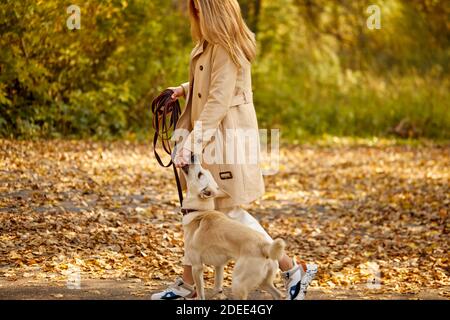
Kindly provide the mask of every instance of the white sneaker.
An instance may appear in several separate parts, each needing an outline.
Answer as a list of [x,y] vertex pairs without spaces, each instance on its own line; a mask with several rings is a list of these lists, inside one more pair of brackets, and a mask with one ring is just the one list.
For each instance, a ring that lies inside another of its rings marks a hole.
[[161,292],[156,293],[151,296],[151,300],[175,300],[190,299],[195,298],[196,292],[194,286],[187,284],[180,278],[177,278],[175,283],[171,285],[166,289]]
[[294,266],[291,270],[282,273],[285,280],[285,284],[287,291],[287,295],[286,300],[304,300],[307,292],[308,287],[314,278],[318,268],[316,264],[306,264],[306,271],[299,265],[294,261]]

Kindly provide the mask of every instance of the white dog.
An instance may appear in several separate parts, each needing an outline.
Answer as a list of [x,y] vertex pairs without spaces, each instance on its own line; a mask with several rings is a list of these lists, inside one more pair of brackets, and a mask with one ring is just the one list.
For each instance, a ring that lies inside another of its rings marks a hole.
[[201,165],[195,162],[182,169],[186,178],[187,186],[187,196],[183,203],[185,242],[186,256],[192,264],[193,276],[195,282],[198,298],[204,300],[203,264],[213,265],[215,269],[215,293],[221,292],[224,267],[231,258],[236,262],[233,272],[232,285],[232,292],[235,299],[247,299],[249,292],[259,287],[269,292],[274,299],[281,299],[282,294],[273,284],[278,268],[278,260],[283,256],[285,244],[283,240],[279,239],[269,242],[262,234],[239,222],[232,220],[224,214],[214,210],[214,198],[226,196],[220,190],[210,172],[201,167]]

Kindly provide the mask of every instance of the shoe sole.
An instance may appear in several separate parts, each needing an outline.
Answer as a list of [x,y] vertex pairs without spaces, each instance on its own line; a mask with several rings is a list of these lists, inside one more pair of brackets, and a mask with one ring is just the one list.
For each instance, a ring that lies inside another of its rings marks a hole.
[[300,291],[297,299],[295,300],[304,300],[307,292],[307,290],[310,284],[315,277],[316,274],[318,270],[318,266],[315,264],[307,264],[307,267],[306,274],[302,277],[300,287]]

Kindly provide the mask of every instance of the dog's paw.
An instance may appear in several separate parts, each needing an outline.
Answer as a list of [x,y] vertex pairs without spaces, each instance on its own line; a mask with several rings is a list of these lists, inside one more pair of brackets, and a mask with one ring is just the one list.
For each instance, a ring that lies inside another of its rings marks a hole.
[[216,290],[213,290],[211,295],[210,300],[226,300],[228,299],[226,295],[224,294],[223,289],[218,289],[220,290],[214,289]]

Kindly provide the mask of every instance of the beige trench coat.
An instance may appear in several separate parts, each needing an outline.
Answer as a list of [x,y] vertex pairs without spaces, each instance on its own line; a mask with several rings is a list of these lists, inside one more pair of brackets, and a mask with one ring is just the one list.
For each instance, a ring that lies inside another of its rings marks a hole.
[[[216,199],[216,208],[221,209],[249,203],[261,197],[264,193],[264,182],[260,165],[260,151],[257,119],[253,102],[251,76],[251,64],[246,61],[240,69],[235,65],[227,51],[219,45],[202,41],[191,52],[189,82],[182,84],[186,97],[186,105],[177,124],[177,128],[191,133],[178,144],[178,149],[182,146],[195,153],[203,156],[202,165],[211,172],[219,186],[229,197]],[[236,138],[243,130],[251,139]],[[245,152],[245,159],[235,160]],[[205,160],[205,153],[208,153],[209,160]],[[197,124],[201,124],[202,130],[198,130]],[[185,180],[182,185],[185,189]]]

